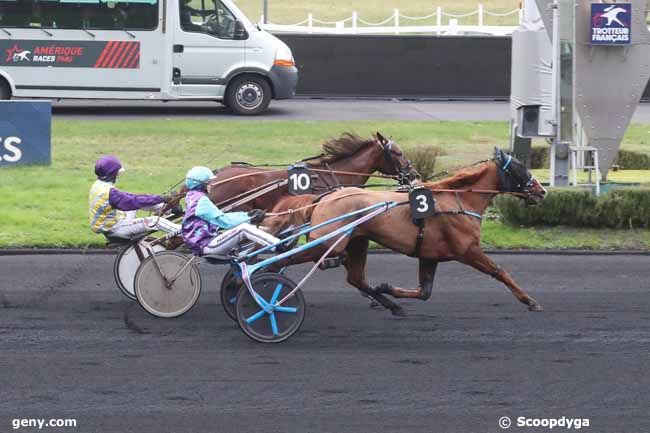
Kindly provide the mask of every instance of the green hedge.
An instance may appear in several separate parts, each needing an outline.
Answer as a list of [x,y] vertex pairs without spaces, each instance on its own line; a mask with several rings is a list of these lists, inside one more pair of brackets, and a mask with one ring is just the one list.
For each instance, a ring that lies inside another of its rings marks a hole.
[[624,150],[620,150],[613,164],[620,166],[621,169],[626,170],[650,170],[650,156],[647,154],[639,152]]
[[[626,150],[619,150],[616,158],[612,165],[616,165],[625,170],[650,170],[650,155],[644,153]],[[550,147],[546,146],[536,146],[531,148],[530,160],[532,169],[537,169],[548,168],[550,164],[549,158],[550,154]]]
[[531,168],[536,169],[548,168],[550,165],[550,147],[535,146],[531,148],[530,160]]
[[425,145],[419,145],[405,151],[406,156],[412,163],[414,167],[422,177],[423,179],[427,179],[434,175],[437,157],[444,155],[443,151],[437,146]]
[[521,226],[534,226],[538,225],[551,226],[561,225],[578,227],[609,228],[650,228],[650,188],[631,188],[614,190],[598,197],[593,196],[589,191],[577,189],[554,189],[550,190],[545,200],[539,205],[526,207],[522,200],[509,196],[500,196],[495,200],[495,204],[506,224]]

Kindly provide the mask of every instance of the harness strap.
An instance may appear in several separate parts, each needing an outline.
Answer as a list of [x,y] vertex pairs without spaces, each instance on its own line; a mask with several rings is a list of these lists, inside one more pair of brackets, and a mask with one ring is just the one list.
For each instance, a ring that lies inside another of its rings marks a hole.
[[415,220],[414,223],[419,229],[418,234],[416,238],[416,243],[415,248],[413,253],[413,257],[420,257],[421,250],[425,235],[425,229],[426,219],[422,219],[420,220]]
[[435,217],[441,215],[465,215],[473,217],[482,220],[482,215],[476,212],[469,211],[465,210],[450,210],[448,211],[439,211],[434,215],[432,216]]
[[[330,163],[324,163],[325,166],[329,171],[335,183],[334,188],[336,188],[340,187],[340,182],[336,174],[337,173],[334,173],[329,164]],[[328,180],[325,180],[328,185],[329,187],[329,182],[326,181]]]
[[503,172],[504,171],[508,171],[507,170],[509,166],[512,161],[512,155],[508,155],[508,158],[506,162],[502,167]]
[[460,210],[460,211],[464,213],[465,211],[464,206],[463,208],[462,202],[460,198],[459,193],[458,191],[455,191],[455,197]]

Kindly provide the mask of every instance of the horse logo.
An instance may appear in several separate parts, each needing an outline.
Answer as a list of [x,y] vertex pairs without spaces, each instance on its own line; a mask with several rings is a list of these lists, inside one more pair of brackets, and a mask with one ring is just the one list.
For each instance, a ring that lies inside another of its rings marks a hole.
[[23,50],[16,44],[11,48],[6,50],[7,55],[6,60],[7,62],[12,61],[10,62],[15,62],[32,61],[28,56],[33,53],[28,50]]
[[625,24],[619,20],[618,15],[621,13],[627,13],[626,9],[622,8],[617,5],[613,5],[604,9],[605,13],[602,14],[602,17],[608,19],[606,26],[611,26],[613,21],[622,27],[625,27]]
[[[603,12],[598,14],[593,17],[594,25],[597,27],[602,27],[603,25],[611,28],[612,24],[616,24],[621,27],[627,27],[627,25],[618,18],[621,13],[625,14],[629,11],[617,4],[614,4],[603,9]],[[603,23],[606,18],[607,22]]]
[[31,52],[27,50],[14,54],[13,59],[14,62],[26,61],[30,61],[29,57],[27,56],[32,53]]

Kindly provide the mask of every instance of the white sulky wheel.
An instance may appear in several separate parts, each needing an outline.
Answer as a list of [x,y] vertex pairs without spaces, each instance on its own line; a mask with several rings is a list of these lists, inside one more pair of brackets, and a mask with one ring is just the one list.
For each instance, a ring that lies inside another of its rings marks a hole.
[[[119,250],[114,263],[113,272],[114,278],[117,285],[121,292],[127,297],[132,300],[137,300],[135,293],[134,282],[136,273],[141,263],[135,248],[135,245],[131,244]],[[149,256],[149,251],[140,243],[140,248],[145,259]],[[161,245],[156,245],[152,247],[156,253],[167,250]]]
[[[169,318],[178,317],[190,310],[195,304],[200,294],[202,282],[198,267],[195,263],[186,265],[192,258],[174,250],[158,253],[153,257],[149,257],[142,262],[135,276],[135,293],[138,301],[145,310],[158,317]],[[169,281],[177,276],[176,280],[168,287],[161,271]],[[183,272],[176,276],[182,268]]]
[[237,320],[243,332],[253,340],[263,343],[278,343],[286,340],[298,331],[304,320],[306,303],[301,291],[299,290],[281,305],[276,304],[295,288],[296,284],[288,278],[282,275],[274,273],[263,273],[252,277],[251,282],[252,287],[262,299],[264,308],[259,306],[245,285],[241,289],[237,299],[236,308]]

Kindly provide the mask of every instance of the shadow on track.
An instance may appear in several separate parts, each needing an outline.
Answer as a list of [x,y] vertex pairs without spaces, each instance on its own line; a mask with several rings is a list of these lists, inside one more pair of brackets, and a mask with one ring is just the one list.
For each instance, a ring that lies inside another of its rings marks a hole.
[[[167,117],[212,117],[230,120],[243,120],[249,117],[235,114],[226,107],[216,103],[187,104],[154,102],[139,106],[137,102],[131,103],[120,102],[116,104],[108,102],[102,105],[84,105],[80,104],[70,105],[53,104],[52,111],[54,116],[103,117],[118,117],[123,118],[133,117],[144,118]],[[251,116],[251,118],[265,118],[281,116],[288,114],[286,110],[271,107],[268,111],[260,116]]]

